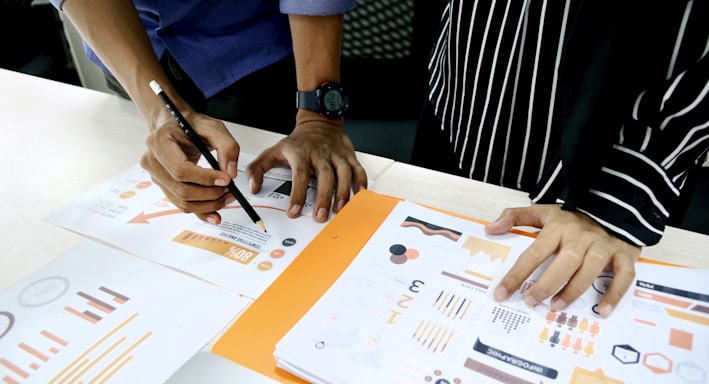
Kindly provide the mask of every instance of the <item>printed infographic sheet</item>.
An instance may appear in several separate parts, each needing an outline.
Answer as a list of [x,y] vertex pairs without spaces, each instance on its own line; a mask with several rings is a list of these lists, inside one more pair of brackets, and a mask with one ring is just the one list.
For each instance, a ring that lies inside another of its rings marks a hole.
[[192,356],[200,350],[249,304],[249,300],[189,276],[92,241],[86,241],[0,293],[0,383],[158,383],[163,382]]
[[[240,169],[235,182],[261,218],[267,229],[266,234],[254,224],[239,204],[235,202],[221,210],[222,222],[217,226],[199,220],[195,215],[183,213],[168,200],[157,185],[152,182],[149,173],[137,165],[97,187],[48,217],[48,221],[88,237],[102,241],[142,257],[186,272],[253,299],[257,298],[283,271],[322,228],[325,224],[313,222],[312,214],[315,197],[315,184],[311,182],[301,218],[291,219],[285,214],[291,189],[291,174],[289,169],[277,168],[267,173],[260,192],[255,195],[250,194],[244,166],[254,159],[252,155],[242,154],[239,161]],[[205,161],[201,166],[210,167]]]
[[523,303],[523,294],[537,279],[539,271],[529,278],[509,300],[497,304],[491,294],[499,280],[533,239],[520,234],[486,235],[481,224],[455,217],[408,202],[399,202],[342,275],[295,326],[279,342],[275,351],[278,366],[312,382],[347,383],[383,382],[396,383],[688,383],[709,383],[709,271],[638,263],[636,280],[612,316],[607,320],[597,315],[597,303],[613,278],[611,273],[599,276],[590,289],[564,311],[553,311],[547,301],[532,308]]

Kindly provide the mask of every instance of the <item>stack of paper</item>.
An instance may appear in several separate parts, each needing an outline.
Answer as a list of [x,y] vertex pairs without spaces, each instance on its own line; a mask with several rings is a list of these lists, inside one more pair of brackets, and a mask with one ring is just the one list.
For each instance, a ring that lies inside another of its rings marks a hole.
[[[261,298],[249,308],[215,346],[214,352],[284,382],[362,383],[377,382],[414,383],[545,383],[630,382],[641,383],[692,382],[705,383],[709,378],[706,364],[709,348],[709,271],[638,262],[636,280],[612,316],[606,320],[596,314],[596,306],[613,275],[599,276],[590,289],[566,310],[555,312],[546,301],[531,309],[522,300],[523,292],[533,284],[539,273],[532,275],[508,301],[499,304],[491,298],[495,285],[533,238],[513,233],[497,236],[486,236],[480,223],[406,202],[393,202],[390,198],[367,192],[358,194]],[[313,280],[321,274],[336,277],[306,288],[303,276],[308,269]],[[340,258],[316,271],[318,261]],[[276,360],[269,366],[271,352]],[[274,316],[281,307],[282,315]]]

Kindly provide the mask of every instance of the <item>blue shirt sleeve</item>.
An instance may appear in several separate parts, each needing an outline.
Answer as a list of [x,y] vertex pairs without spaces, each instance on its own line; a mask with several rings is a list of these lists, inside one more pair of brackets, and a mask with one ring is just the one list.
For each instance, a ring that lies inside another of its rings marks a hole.
[[[314,16],[324,16],[342,14],[353,9],[355,5],[355,0],[280,0],[280,11],[285,14],[292,14]],[[52,0],[56,2],[61,0]]]

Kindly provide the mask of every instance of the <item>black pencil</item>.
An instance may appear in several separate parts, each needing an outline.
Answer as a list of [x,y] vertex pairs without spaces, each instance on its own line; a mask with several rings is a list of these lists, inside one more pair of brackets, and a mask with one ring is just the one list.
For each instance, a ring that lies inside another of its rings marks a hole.
[[[157,82],[154,80],[150,82],[150,86],[155,94],[157,95],[180,126],[199,150],[214,170],[220,170],[220,166],[202,140],[192,128]],[[239,203],[244,209],[253,222],[265,232],[267,232],[265,226],[260,218],[253,208],[240,191],[231,179],[228,185],[229,191],[233,194]]]

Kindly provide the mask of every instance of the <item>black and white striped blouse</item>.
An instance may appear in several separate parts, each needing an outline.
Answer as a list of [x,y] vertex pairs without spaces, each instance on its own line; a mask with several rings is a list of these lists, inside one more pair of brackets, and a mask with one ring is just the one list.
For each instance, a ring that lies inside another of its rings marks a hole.
[[450,0],[444,11],[440,33],[430,60],[429,98],[456,155],[459,167],[471,178],[530,192],[533,201],[541,203],[562,202],[565,208],[584,212],[616,235],[636,245],[651,245],[658,241],[685,180],[688,168],[704,159],[709,145],[709,1],[661,0],[657,2],[584,0]]

